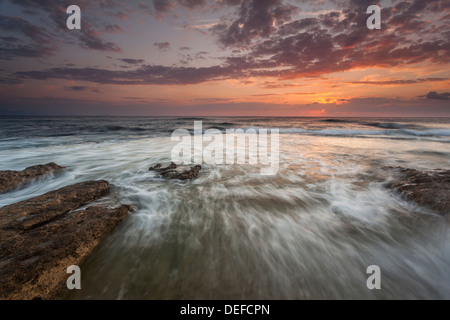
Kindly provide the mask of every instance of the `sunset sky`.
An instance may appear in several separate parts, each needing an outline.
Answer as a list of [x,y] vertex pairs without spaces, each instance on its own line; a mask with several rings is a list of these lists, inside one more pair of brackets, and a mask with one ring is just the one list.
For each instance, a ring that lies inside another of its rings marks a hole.
[[[187,115],[224,116],[450,116],[450,0],[412,0],[408,1],[344,0],[289,1],[277,0],[156,0],[151,1],[77,0],[0,0],[0,115],[114,115],[183,116]],[[382,30],[370,30],[366,27],[367,7],[374,4],[381,6]],[[81,8],[81,30],[68,30],[66,8],[73,3]]]

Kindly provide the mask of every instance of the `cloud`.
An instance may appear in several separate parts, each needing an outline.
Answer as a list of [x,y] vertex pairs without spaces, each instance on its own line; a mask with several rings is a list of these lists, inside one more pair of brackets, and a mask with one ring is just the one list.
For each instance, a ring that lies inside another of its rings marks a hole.
[[[46,57],[54,54],[56,48],[53,44],[54,39],[51,35],[41,28],[19,17],[8,17],[0,14],[0,29],[4,36],[0,37],[0,59],[7,60],[11,60],[17,57],[33,57],[35,58]],[[7,36],[5,35],[11,33],[15,36]]]
[[88,86],[68,86],[70,87],[65,87],[66,90],[78,92],[89,91],[97,93],[101,92],[96,88]]
[[193,9],[198,7],[203,6],[206,4],[206,0],[178,0],[178,3],[183,6],[189,8]]
[[261,88],[266,89],[274,89],[287,88],[300,87],[304,85],[300,85],[291,83],[283,83],[271,81],[266,81],[262,84]]
[[354,84],[375,85],[406,85],[423,83],[428,82],[438,82],[450,80],[450,78],[423,78],[425,79],[421,79],[399,80],[393,80],[371,81],[357,81],[349,82],[347,83]]
[[83,28],[79,39],[83,48],[95,50],[103,51],[122,52],[121,48],[113,42],[107,42],[98,37],[98,32],[92,29],[87,28]]
[[[60,0],[45,0],[41,1],[33,0],[8,0],[11,2],[26,9],[41,13],[43,19],[49,20],[47,23],[39,27],[33,26],[27,21],[23,19],[14,17],[3,17],[3,24],[0,20],[0,29],[4,30],[10,28],[20,29],[22,33],[26,35],[31,39],[39,44],[38,47],[42,47],[42,45],[54,41],[53,37],[49,34],[54,34],[61,30],[66,31],[66,19],[68,16],[66,12],[68,5],[66,1]],[[81,31],[69,33],[71,37],[78,37],[80,46],[86,49],[104,51],[120,52],[121,50],[117,44],[101,39],[97,30],[93,26],[98,24],[98,21],[90,21],[89,15],[83,15]],[[110,0],[104,0],[97,3],[87,0],[78,0],[77,5],[84,10],[93,8],[98,5],[100,10],[104,10],[107,8],[117,8],[117,3]],[[109,32],[116,33],[121,31],[121,27],[116,24],[113,25],[109,24],[104,26],[104,31]],[[63,37],[68,37],[66,32]]]
[[426,99],[433,100],[450,100],[450,94],[449,92],[443,93],[440,94],[434,91],[431,92],[429,92],[426,96],[425,94]]
[[4,77],[0,76],[0,84],[2,84],[15,85],[23,83],[23,81],[19,79],[10,77]]
[[[208,1],[206,0],[152,0],[152,5],[157,17],[160,18],[165,14],[169,12],[174,8],[176,4],[180,5],[182,7],[190,9],[195,9],[200,7],[204,7]],[[149,11],[150,7],[144,4],[143,3],[140,7]]]
[[[206,10],[217,10],[217,6],[225,6],[226,15],[210,30],[220,46],[234,52],[222,58],[222,62],[199,68],[195,68],[155,65],[145,65],[142,59],[118,59],[126,64],[128,69],[119,71],[99,68],[57,68],[38,71],[19,72],[8,77],[22,81],[26,79],[72,79],[102,84],[191,84],[230,78],[244,80],[253,77],[266,77],[267,83],[264,88],[290,87],[289,83],[281,85],[279,80],[288,80],[314,77],[357,69],[407,67],[424,63],[438,67],[450,63],[450,46],[446,24],[446,4],[449,0],[395,2],[390,6],[383,8],[383,18],[390,27],[379,30],[368,30],[366,26],[367,15],[365,10],[372,1],[339,0],[310,2],[273,0],[221,0],[211,7],[214,1],[171,1],[153,0],[151,10],[162,12],[170,10],[175,6],[186,8],[202,7]],[[18,43],[19,34],[13,36],[1,34],[0,57],[12,59],[15,55],[40,57],[52,54],[55,48],[37,43]],[[112,23],[97,29],[87,20],[77,36],[83,48],[94,50],[120,52],[121,48],[117,44],[102,39],[98,30],[117,29]],[[404,85],[447,80],[443,78],[426,78],[422,79],[395,79],[353,82],[354,84],[375,85]],[[177,57],[183,65],[201,59],[205,54],[184,52]],[[3,23],[8,26],[14,25],[22,31],[20,35],[28,38],[31,33],[22,23],[8,21]],[[49,5],[51,17],[59,11],[51,6],[62,7],[63,0],[44,0]],[[163,52],[171,49],[171,42],[154,42],[155,49]],[[96,4],[108,8],[117,8],[127,12],[114,1],[106,0]],[[38,10],[37,1],[24,0],[22,4]],[[299,9],[304,4],[313,11],[299,15]],[[134,3],[136,8],[144,7],[151,8],[147,3]],[[37,38],[52,40],[50,34],[44,33]],[[94,6],[88,0],[80,0],[83,5]],[[181,47],[180,51],[188,51],[189,47]],[[434,21],[429,22],[431,14]],[[300,7],[293,6],[296,2]]]
[[133,65],[143,64],[146,61],[142,59],[136,59],[124,58],[120,58],[122,59],[117,59],[125,63]]
[[106,25],[104,29],[105,32],[112,33],[118,33],[123,31],[122,27],[120,25],[116,24],[112,24],[110,25]]
[[225,102],[229,102],[233,99],[223,98],[195,98],[197,99],[192,99],[193,102],[208,103],[218,103]]
[[166,51],[170,49],[170,42],[155,42],[154,45],[157,49],[159,51]]
[[37,42],[46,44],[51,42],[53,40],[52,36],[48,33],[42,28],[32,24],[24,19],[17,17],[11,17],[0,15],[0,29],[5,32],[13,32],[16,34],[21,34]]
[[276,32],[276,26],[288,22],[291,18],[292,14],[298,11],[297,7],[290,5],[286,5],[280,0],[250,0],[248,1],[242,1],[238,11],[238,16],[231,24],[221,23],[215,25],[210,30],[218,36],[219,43],[226,47],[233,46],[248,45],[254,38],[266,38]]
[[42,80],[55,79],[69,79],[75,81],[85,81],[98,84],[133,85],[159,84],[164,85],[171,84],[175,85],[190,84],[196,84],[208,81],[237,77],[237,71],[231,66],[218,66],[197,68],[189,67],[170,67],[155,65],[144,65],[135,70],[121,71],[114,71],[96,68],[57,68],[41,71],[19,72],[15,73],[13,78],[21,80],[26,79]]
[[56,49],[49,47],[45,47],[33,44],[27,45],[15,45],[9,46],[1,43],[0,50],[0,59],[7,60],[12,60],[18,57],[34,58],[38,58],[47,57],[53,55]]
[[[436,22],[447,12],[438,10],[445,7],[444,3],[449,0],[400,2],[394,7],[384,9],[383,14],[390,28],[379,31],[368,30],[366,26],[367,15],[365,10],[372,1],[351,1],[347,3],[343,1],[321,1],[326,4],[337,6],[340,10],[298,19],[294,19],[297,8],[288,6],[282,1],[270,0],[272,1],[243,1],[237,11],[237,17],[230,23],[222,21],[210,29],[211,33],[216,36],[219,44],[226,48],[246,48],[250,50],[239,57],[241,63],[247,61],[246,73],[255,76],[269,76],[290,79],[318,76],[329,73],[346,71],[358,68],[388,68],[411,65],[426,62],[436,64],[445,64],[450,62],[450,46],[445,33],[445,22],[437,22],[437,26],[422,18],[432,13]],[[407,20],[409,25],[405,27]]]
[[173,8],[173,4],[172,1],[168,0],[152,0],[153,6],[157,13],[164,13],[168,11]]

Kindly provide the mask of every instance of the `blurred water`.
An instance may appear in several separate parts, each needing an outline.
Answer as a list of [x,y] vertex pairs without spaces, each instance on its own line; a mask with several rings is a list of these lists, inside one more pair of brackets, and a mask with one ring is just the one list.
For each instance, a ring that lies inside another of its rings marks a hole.
[[[113,183],[113,191],[103,201],[132,204],[138,209],[107,238],[82,267],[82,290],[73,293],[73,299],[318,299],[450,298],[450,241],[449,220],[406,201],[386,187],[386,176],[382,166],[400,166],[419,169],[449,169],[450,119],[318,119],[296,118],[280,119],[258,118],[76,118],[20,119],[0,119],[0,170],[24,168],[31,165],[53,161],[69,168],[66,172],[37,181],[26,187],[0,196],[0,207],[67,185],[93,179],[105,179]],[[197,180],[185,182],[162,180],[147,168],[158,163],[170,163],[170,153],[176,142],[170,141],[170,133],[177,128],[193,129],[194,120],[203,120],[203,128],[280,128],[280,170],[276,176],[261,176],[259,166],[239,165],[205,166]],[[382,272],[382,290],[369,291],[366,286],[366,268],[371,265],[379,265]]]

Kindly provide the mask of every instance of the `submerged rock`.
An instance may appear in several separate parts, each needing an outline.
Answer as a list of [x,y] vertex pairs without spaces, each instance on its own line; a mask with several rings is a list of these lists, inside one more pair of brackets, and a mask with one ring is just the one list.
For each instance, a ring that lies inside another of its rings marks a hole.
[[10,171],[12,170],[4,171],[0,171],[0,192],[8,191],[14,189],[19,186],[27,183],[36,178],[42,177],[54,172],[66,169],[62,167],[53,162],[48,164],[29,167],[22,171]]
[[167,179],[190,180],[197,178],[202,168],[200,165],[197,165],[188,169],[181,167],[177,166],[173,161],[168,167],[163,168],[161,164],[156,165],[148,170],[157,172],[158,174]]
[[393,171],[394,180],[392,184],[393,188],[404,195],[408,200],[413,201],[422,206],[427,207],[443,215],[450,213],[450,170],[419,171],[414,169],[386,167],[387,170]]
[[85,182],[62,188],[34,198],[0,208],[0,299],[53,299],[62,298],[67,291],[66,282],[69,275],[65,272],[70,265],[80,265],[92,252],[106,234],[112,231],[117,224],[126,218],[132,207],[124,205],[114,208],[110,208],[104,205],[98,206],[93,206],[83,210],[74,210],[103,195],[111,188],[107,181]]

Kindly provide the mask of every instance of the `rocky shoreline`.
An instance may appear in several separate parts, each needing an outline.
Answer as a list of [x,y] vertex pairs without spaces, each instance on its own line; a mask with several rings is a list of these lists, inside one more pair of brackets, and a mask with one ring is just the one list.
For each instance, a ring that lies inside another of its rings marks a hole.
[[428,208],[442,215],[446,215],[450,213],[450,170],[417,171],[419,170],[397,167],[385,167],[385,169],[392,173],[393,180],[390,186],[395,190],[403,195],[408,200],[416,203],[421,206]]
[[[83,182],[61,188],[36,197],[0,208],[0,299],[63,299],[67,293],[66,282],[69,275],[65,272],[70,265],[81,265],[103,239],[109,233],[134,210],[130,205],[111,206],[95,205],[85,208],[89,203],[106,195],[112,187],[107,180]],[[386,167],[382,169],[392,177],[388,186],[409,200],[443,215],[450,213],[450,171],[442,170],[424,171],[402,168]],[[0,192],[6,192],[25,185],[34,179],[66,169],[54,163],[30,167],[22,171],[0,171]],[[184,167],[173,163],[166,167],[159,164],[149,169],[165,179],[190,180],[198,178],[202,166]]]
[[[97,205],[81,210],[80,208],[107,194],[111,187],[107,180],[83,182],[61,188],[36,197],[0,208],[0,299],[62,299],[68,292],[66,285],[67,276],[66,269],[72,265],[80,266],[99,244],[101,240],[115,228],[134,209],[128,205],[113,206]],[[38,179],[66,169],[54,163],[49,164],[32,166],[22,171],[0,171],[0,192],[5,193],[20,187],[24,187],[33,180]],[[150,169],[166,179],[191,180],[198,177],[201,167],[183,168],[173,163],[164,169],[160,164]]]
[[[96,205],[80,210],[84,206],[108,193],[111,187],[109,182],[101,180],[84,182],[61,188],[33,198],[0,208],[0,299],[62,299],[68,292],[66,285],[66,281],[69,275],[65,272],[70,265],[81,265],[86,258],[90,255],[104,237],[112,231],[121,221],[125,220],[132,207],[127,205],[114,206]],[[0,172],[0,176],[7,180],[2,180],[2,190],[19,187],[21,182],[28,183],[35,177],[39,177],[50,172],[65,169],[55,164],[31,167],[21,172],[13,171]]]
[[47,175],[61,171],[62,171],[66,168],[58,165],[52,162],[48,164],[29,167],[22,171],[10,171],[12,170],[4,171],[0,171],[0,193],[9,191],[21,186],[25,185],[34,179],[47,176]]

